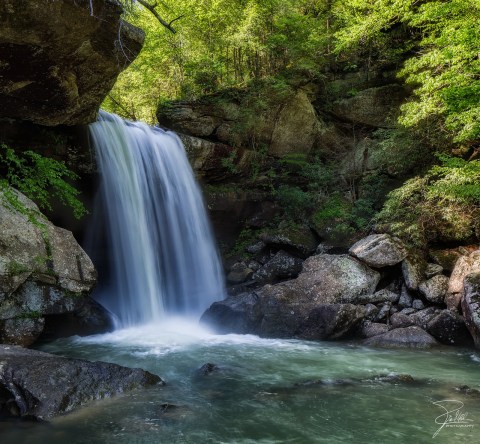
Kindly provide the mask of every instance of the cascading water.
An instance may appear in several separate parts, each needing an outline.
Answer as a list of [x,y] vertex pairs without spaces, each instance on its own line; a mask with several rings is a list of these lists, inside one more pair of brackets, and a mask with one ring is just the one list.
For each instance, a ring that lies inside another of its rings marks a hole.
[[201,194],[186,156],[184,148],[178,137],[173,133],[150,127],[143,123],[125,121],[117,116],[102,112],[98,121],[90,126],[90,133],[95,148],[101,182],[95,206],[93,230],[103,225],[107,236],[108,284],[99,290],[97,297],[116,317],[122,327],[159,321],[167,315],[197,316],[212,303],[225,297],[221,267]]

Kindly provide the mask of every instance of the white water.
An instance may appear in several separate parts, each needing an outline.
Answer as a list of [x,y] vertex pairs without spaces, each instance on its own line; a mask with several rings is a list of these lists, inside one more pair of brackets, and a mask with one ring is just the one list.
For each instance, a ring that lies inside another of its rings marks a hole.
[[[143,123],[125,121],[117,116],[102,112],[99,121],[90,126],[90,133],[95,149],[101,181],[95,208],[95,219],[91,229],[98,230],[103,226],[107,236],[107,258],[102,261],[108,263],[108,284],[100,289],[95,297],[115,315],[121,327],[150,323],[157,323],[172,315],[199,316],[211,303],[224,297],[223,274],[200,191],[179,138],[173,133],[150,127]],[[98,242],[98,236],[92,234],[93,243]],[[92,245],[89,249],[94,250],[99,245]]]

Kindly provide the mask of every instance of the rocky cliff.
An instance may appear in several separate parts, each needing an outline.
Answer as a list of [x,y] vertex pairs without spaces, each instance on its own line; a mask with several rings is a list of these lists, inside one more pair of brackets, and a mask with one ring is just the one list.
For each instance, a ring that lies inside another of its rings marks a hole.
[[121,19],[123,10],[118,0],[61,0],[42,2],[26,0],[4,0],[0,6],[0,16],[2,24],[0,35],[0,117],[7,117],[52,126],[63,124],[71,125],[93,121],[100,104],[113,85],[118,75],[135,57],[143,45],[144,33]]

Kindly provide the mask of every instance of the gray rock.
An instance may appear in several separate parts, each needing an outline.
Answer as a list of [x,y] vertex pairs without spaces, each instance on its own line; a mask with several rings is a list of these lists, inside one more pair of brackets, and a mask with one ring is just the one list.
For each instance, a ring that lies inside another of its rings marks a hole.
[[400,296],[392,291],[385,289],[383,289],[378,291],[371,295],[363,295],[358,297],[355,303],[360,304],[365,304],[369,303],[374,304],[384,302],[390,302],[394,303],[398,301]]
[[412,303],[412,308],[414,308],[416,310],[422,310],[426,307],[425,306],[422,300],[418,299],[414,299]]
[[385,324],[381,323],[377,323],[368,321],[364,321],[362,325],[360,332],[361,336],[365,338],[368,338],[382,334],[383,334],[389,331],[389,327]]
[[457,261],[450,277],[450,280],[448,284],[448,295],[450,299],[449,308],[458,308],[458,304],[460,303],[463,292],[463,283],[467,275],[480,272],[480,250],[476,250],[467,256],[461,256]]
[[457,313],[447,310],[442,310],[442,311],[429,320],[427,327],[427,331],[440,342],[449,345],[458,345],[462,346],[471,345],[472,339],[467,329],[463,318]]
[[393,329],[394,328],[402,328],[411,326],[416,324],[415,323],[414,321],[411,317],[404,313],[399,312],[394,314],[390,317],[390,323]]
[[436,275],[430,279],[421,283],[419,286],[419,290],[424,296],[428,301],[437,304],[443,304],[448,289],[449,283],[449,278],[445,276],[441,275]]
[[437,341],[429,334],[417,326],[412,326],[404,328],[398,328],[390,331],[384,334],[372,337],[363,341],[364,345],[376,347],[397,348],[404,348],[423,349],[432,347],[438,345]]
[[282,279],[295,278],[302,270],[303,260],[290,255],[284,251],[280,251],[271,259],[257,271],[252,276],[254,280],[260,283],[275,283]]
[[441,265],[432,263],[428,263],[426,268],[425,271],[425,275],[427,279],[429,279],[437,275],[439,275],[443,273],[443,268]]
[[350,248],[349,253],[364,262],[368,265],[375,268],[380,268],[394,265],[401,262],[406,256],[406,251],[401,241],[386,234],[377,234],[375,235],[371,235],[357,242]]
[[364,318],[365,311],[364,307],[348,304],[330,304],[316,307],[311,311],[306,319],[300,326],[295,335],[301,338],[313,340],[330,339],[339,339],[347,337],[352,334],[360,323]]
[[425,271],[427,267],[426,261],[418,254],[410,253],[405,259],[402,263],[402,271],[406,286],[410,290],[417,290],[420,284],[425,278]]
[[[17,344],[30,345],[41,332],[42,321],[32,321],[47,316],[74,312],[84,306],[86,296],[96,284],[96,271],[90,259],[77,243],[71,233],[55,226],[49,222],[34,203],[18,192],[14,191],[20,203],[24,206],[24,210],[15,209],[0,192],[0,320],[5,321],[1,324],[10,330],[1,333],[5,341],[13,341]],[[11,334],[14,330],[20,335],[14,340]],[[21,321],[27,317],[30,321]]]
[[480,273],[473,273],[465,277],[465,284],[463,297],[461,303],[462,308],[466,325],[474,341],[476,348],[480,348]]
[[379,308],[377,307],[373,304],[366,304],[365,307],[365,318],[368,320],[373,321],[379,312]]
[[260,241],[256,243],[248,246],[246,249],[247,252],[251,254],[257,254],[261,252],[266,246],[266,245],[264,242]]
[[73,359],[69,359],[41,352],[13,346],[0,345],[0,386],[9,392],[16,405],[21,416],[29,416],[42,419],[47,419],[72,411],[93,401],[114,396],[138,388],[164,383],[159,377],[140,369],[131,369],[114,364]]
[[265,232],[260,235],[260,239],[268,246],[275,249],[283,250],[298,256],[305,258],[314,253],[317,247],[318,242],[317,240],[308,226],[286,226],[275,231],[271,231]]
[[380,279],[380,274],[365,265],[359,261],[347,255],[317,255],[309,258],[303,263],[303,271],[296,280],[296,284],[301,292],[304,292],[306,297],[323,304],[328,303],[357,303],[358,299],[370,294],[373,294]]
[[254,274],[253,270],[248,267],[244,262],[237,262],[231,267],[230,271],[227,276],[227,282],[231,284],[237,284],[242,283],[249,279]]
[[[344,305],[356,300],[360,296],[373,293],[380,278],[379,274],[357,260],[347,255],[318,255],[308,258],[303,265],[303,270],[298,278],[273,285],[266,285],[253,293],[247,293],[230,297],[225,300],[213,304],[202,316],[202,322],[206,322],[220,332],[253,333],[268,337],[291,337],[298,334],[302,325],[311,325],[306,322],[311,312],[318,307],[329,304]],[[343,307],[338,313],[345,313],[347,308]],[[322,308],[322,313],[331,313]],[[363,307],[359,310],[364,311]]]
[[425,309],[422,309],[410,315],[410,317],[415,324],[423,329],[426,329],[428,324],[433,317],[434,317],[441,311],[434,307],[430,307]]
[[409,308],[405,308],[400,311],[400,313],[407,315],[410,315],[416,312],[417,312],[417,310],[411,307]]
[[406,286],[402,286],[401,294],[398,303],[399,308],[408,308],[412,307],[413,299],[412,295],[411,295]]
[[352,122],[375,127],[391,127],[395,126],[395,117],[398,112],[400,104],[404,101],[407,94],[405,89],[401,86],[396,84],[391,84],[378,87],[364,89],[354,96],[336,101],[333,105],[332,112],[340,118]]
[[247,264],[246,264],[248,268],[255,272],[256,271],[262,267],[262,264],[259,262],[255,260],[252,260],[248,261]]
[[94,121],[100,105],[113,86],[119,73],[131,63],[143,45],[144,32],[121,20],[123,9],[117,0],[84,0],[80,1],[62,0],[47,2],[5,0],[0,3],[0,14],[3,24],[0,31],[0,44],[2,48],[11,48],[2,52],[2,63],[4,67],[0,84],[0,117],[5,117],[26,120],[48,126],[82,124]]
[[220,368],[220,367],[215,364],[211,363],[207,363],[203,365],[198,369],[197,369],[195,373],[200,376],[208,376],[214,373],[215,373],[219,372]]
[[0,340],[2,343],[19,345],[20,346],[27,347],[34,343],[35,341],[42,332],[45,324],[45,319],[42,317],[36,317],[34,318],[19,318],[9,319],[0,323]]
[[83,304],[79,308],[72,312],[67,312],[51,316],[46,316],[46,320],[42,335],[42,340],[50,341],[56,339],[75,335],[82,336],[105,333],[113,330],[114,327],[112,315],[102,306],[92,299],[87,297],[83,299]]
[[391,302],[387,302],[383,304],[378,313],[374,319],[375,322],[387,322],[389,318],[390,309],[391,309]]
[[259,330],[259,326],[262,318],[262,314],[258,303],[259,297],[255,291],[251,293],[243,293],[229,297],[222,301],[216,302],[209,307],[201,317],[200,322],[213,328],[219,333],[223,334],[227,333],[252,334],[258,334]]

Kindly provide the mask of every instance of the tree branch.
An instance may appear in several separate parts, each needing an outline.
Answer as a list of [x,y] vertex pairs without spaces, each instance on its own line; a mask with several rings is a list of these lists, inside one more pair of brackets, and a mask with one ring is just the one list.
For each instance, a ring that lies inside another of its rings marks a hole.
[[174,22],[184,16],[183,15],[173,20],[169,23],[166,22],[158,13],[155,9],[157,5],[157,3],[153,4],[154,5],[150,4],[144,0],[137,0],[137,2],[143,6],[152,13],[159,22],[166,28],[170,31],[175,34],[176,30],[170,25]]

